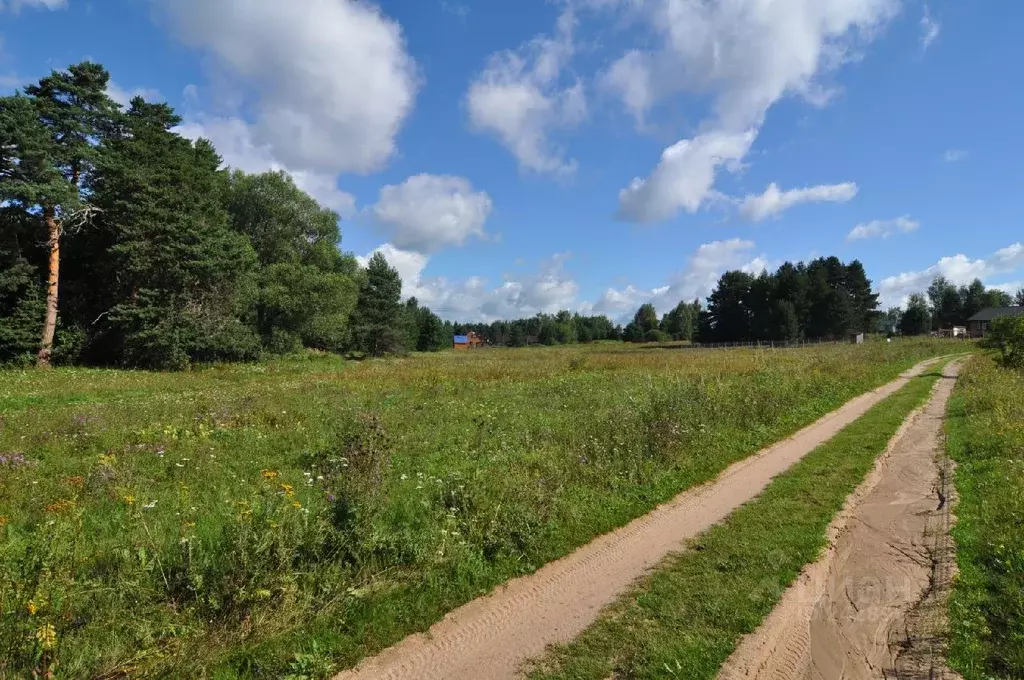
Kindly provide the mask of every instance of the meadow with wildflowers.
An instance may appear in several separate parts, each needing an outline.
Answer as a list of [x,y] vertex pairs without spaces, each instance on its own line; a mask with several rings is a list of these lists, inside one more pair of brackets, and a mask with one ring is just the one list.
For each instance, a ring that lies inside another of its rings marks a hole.
[[997,364],[994,356],[979,356],[966,365],[949,409],[947,450],[957,465],[953,479],[960,497],[956,508],[957,520],[953,533],[957,546],[958,574],[950,601],[950,664],[967,680],[1024,677],[1024,533],[1020,528],[1024,518],[1024,371]]
[[525,574],[648,510],[927,357],[952,351],[942,341],[909,340],[785,350],[692,351],[607,345],[433,354],[355,363],[324,356],[252,365],[214,366],[181,374],[79,369],[0,372],[0,678],[190,677],[195,678],[324,677],[438,620],[444,613],[515,575]]

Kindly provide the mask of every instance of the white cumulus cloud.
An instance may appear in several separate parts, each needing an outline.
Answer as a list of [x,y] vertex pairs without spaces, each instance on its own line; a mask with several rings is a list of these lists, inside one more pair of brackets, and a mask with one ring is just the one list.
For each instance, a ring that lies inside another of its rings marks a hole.
[[738,134],[710,133],[679,142],[664,150],[659,164],[647,178],[634,178],[630,185],[619,193],[619,217],[636,222],[657,222],[666,220],[681,209],[694,213],[710,198],[718,169],[723,166],[728,168],[737,163],[745,156],[756,135],[753,131]]
[[762,195],[747,195],[740,205],[740,214],[748,219],[757,222],[778,215],[792,207],[804,203],[827,202],[836,202],[841,203],[850,201],[857,195],[858,187],[853,181],[832,185],[824,185],[781,191],[776,183],[771,183]]
[[680,302],[708,296],[724,271],[738,269],[755,275],[774,265],[755,253],[756,245],[751,241],[735,238],[702,244],[690,255],[682,268],[668,277],[662,286],[646,289],[633,285],[605,290],[595,301],[579,300],[580,286],[565,269],[568,253],[556,254],[544,261],[533,272],[506,274],[499,283],[482,276],[473,276],[460,281],[424,275],[430,259],[425,253],[401,249],[388,242],[356,260],[364,267],[374,252],[380,252],[402,277],[404,298],[415,297],[443,318],[464,321],[487,321],[530,317],[540,312],[553,313],[563,309],[575,310],[585,314],[605,314],[617,322],[627,322],[641,304],[651,301],[662,315]]
[[856,225],[847,236],[849,241],[879,237],[885,239],[897,233],[909,233],[917,230],[920,226],[919,222],[907,215],[887,220],[876,220]]
[[350,194],[338,188],[336,175],[329,172],[320,172],[291,168],[279,162],[269,144],[259,142],[253,138],[253,129],[247,122],[239,118],[220,118],[203,116],[186,122],[174,129],[176,133],[190,139],[206,138],[212,142],[223,159],[224,165],[250,173],[269,171],[285,171],[291,175],[297,186],[343,217],[349,217],[355,213],[355,198]]
[[702,244],[691,255],[683,268],[669,277],[666,284],[653,289],[644,289],[631,285],[619,289],[609,288],[592,304],[586,306],[587,310],[597,314],[604,314],[619,322],[625,322],[632,316],[640,305],[650,301],[662,315],[683,300],[689,301],[709,295],[724,272],[737,269],[756,275],[771,265],[763,257],[754,255],[756,244],[752,241],[736,238]]
[[378,202],[371,211],[376,222],[390,232],[390,241],[396,248],[431,254],[444,246],[462,245],[470,236],[485,237],[484,226],[492,210],[492,200],[486,192],[474,190],[469,180],[461,177],[421,174],[409,178],[400,185],[389,185],[381,188]]
[[965,160],[968,156],[968,151],[960,149],[949,149],[944,153],[943,157],[946,162],[953,163]]
[[575,171],[576,161],[565,158],[564,150],[553,144],[549,137],[550,130],[562,127],[572,127],[586,117],[586,99],[581,81],[563,83],[562,72],[574,52],[573,35],[575,17],[570,7],[560,15],[555,37],[538,36],[517,50],[507,50],[492,54],[485,69],[471,83],[466,96],[466,103],[472,128],[494,135],[517,159],[523,170],[567,176]]
[[205,51],[223,78],[244,88],[255,117],[250,135],[256,145],[266,149],[281,165],[299,170],[326,173],[352,172],[365,173],[380,169],[394,153],[396,136],[413,106],[418,85],[415,64],[407,52],[400,26],[369,2],[353,0],[157,0],[183,42]]
[[536,272],[522,275],[506,275],[501,283],[492,282],[482,276],[473,276],[461,281],[452,281],[445,277],[425,277],[424,272],[430,257],[418,252],[402,250],[388,243],[357,259],[364,267],[373,253],[380,252],[399,273],[403,282],[403,298],[415,297],[444,319],[466,321],[486,321],[531,317],[541,312],[551,313],[576,307],[579,285],[563,268],[568,254],[557,254],[540,264]]
[[621,99],[624,106],[634,117],[639,128],[644,125],[646,114],[654,103],[655,95],[648,55],[638,50],[631,50],[614,62],[610,68],[600,76],[599,82],[602,88]]
[[[898,0],[788,0],[784,2],[737,0],[710,2],[703,0],[652,0],[646,3],[622,1],[597,3],[603,5],[624,5],[632,9],[654,35],[656,46],[651,49],[630,49],[604,74],[603,84],[619,94],[628,110],[640,121],[659,105],[683,94],[712,101],[712,110],[691,142],[704,138],[729,139],[748,138],[742,155],[734,159],[738,166],[760,129],[769,108],[782,97],[792,93],[818,106],[826,104],[834,91],[821,79],[854,56],[857,44],[870,39],[878,27],[894,16],[899,6]],[[677,209],[691,209],[713,196],[713,182],[708,183],[708,159],[697,153],[676,158],[675,182],[656,182],[644,197],[656,205],[650,209],[639,208],[637,194],[631,187],[619,195],[623,215],[666,220]],[[672,199],[685,194],[686,201]],[[654,173],[662,170],[664,158]]]
[[985,258],[972,259],[962,253],[941,258],[938,262],[923,270],[905,272],[883,279],[879,285],[880,301],[884,307],[903,305],[910,294],[924,291],[936,276],[943,276],[956,285],[964,285],[977,278],[984,282],[991,277],[1012,273],[1024,267],[1024,242],[1018,242],[999,250]]

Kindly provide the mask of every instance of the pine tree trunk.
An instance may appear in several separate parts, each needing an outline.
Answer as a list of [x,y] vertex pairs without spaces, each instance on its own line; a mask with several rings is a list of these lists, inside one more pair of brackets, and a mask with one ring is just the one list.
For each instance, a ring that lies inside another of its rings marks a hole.
[[44,217],[48,230],[49,237],[48,244],[50,248],[48,282],[47,289],[46,312],[40,348],[37,358],[37,365],[41,368],[50,368],[52,361],[52,352],[57,318],[60,256],[60,229],[52,208],[45,208]]

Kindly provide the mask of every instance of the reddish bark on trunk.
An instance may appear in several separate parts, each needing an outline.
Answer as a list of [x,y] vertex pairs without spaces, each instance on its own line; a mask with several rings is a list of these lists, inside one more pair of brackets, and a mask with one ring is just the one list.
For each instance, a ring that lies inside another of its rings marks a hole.
[[60,227],[56,219],[52,208],[45,208],[44,217],[48,230],[49,239],[48,244],[50,248],[46,308],[46,312],[40,348],[37,358],[37,365],[42,368],[50,368],[52,361],[52,353],[58,310],[59,273],[60,259]]

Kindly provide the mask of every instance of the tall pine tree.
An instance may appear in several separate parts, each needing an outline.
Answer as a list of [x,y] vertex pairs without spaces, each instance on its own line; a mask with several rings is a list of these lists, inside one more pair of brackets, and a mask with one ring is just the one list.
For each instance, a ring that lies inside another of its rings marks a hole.
[[0,142],[5,147],[0,197],[6,211],[21,210],[25,219],[38,223],[34,230],[46,235],[46,299],[37,362],[44,367],[51,365],[58,318],[62,240],[66,231],[79,227],[90,220],[94,210],[83,187],[89,183],[103,141],[114,128],[117,114],[116,106],[105,93],[110,76],[103,67],[90,62],[83,62],[63,71],[55,71],[19,94],[0,100]]
[[398,351],[402,348],[402,333],[403,309],[400,303],[402,284],[398,271],[390,266],[382,254],[377,252],[369,259],[360,288],[359,298],[352,318],[353,338],[357,349],[372,356],[379,356]]
[[136,97],[125,117],[123,134],[110,141],[97,170],[93,200],[102,210],[103,228],[111,240],[110,255],[117,282],[111,306],[101,318],[107,336],[101,346],[128,365],[179,368],[193,361],[256,359],[260,344],[244,321],[250,315],[255,294],[253,275],[257,259],[247,239],[230,228],[224,204],[225,175],[218,170],[221,162],[209,141],[191,142],[170,131],[180,120],[166,104],[150,104]]

